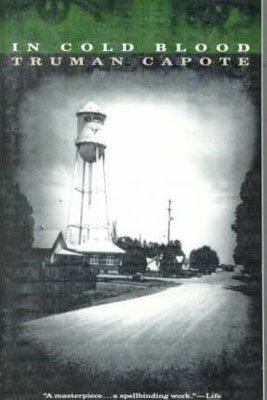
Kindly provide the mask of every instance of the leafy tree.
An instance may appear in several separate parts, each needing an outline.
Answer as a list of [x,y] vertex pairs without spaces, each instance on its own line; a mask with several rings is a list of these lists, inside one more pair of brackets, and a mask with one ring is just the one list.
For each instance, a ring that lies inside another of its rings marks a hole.
[[261,176],[259,168],[254,168],[249,172],[247,173],[244,181],[241,187],[240,196],[243,202],[237,206],[235,220],[234,224],[232,226],[233,231],[236,233],[236,247],[234,253],[234,257],[235,263],[243,265],[246,272],[255,277],[261,277]]
[[152,258],[159,255],[164,253],[166,246],[166,245],[155,242],[152,242],[146,243],[144,240],[143,244],[145,251],[147,257]]
[[217,253],[208,246],[204,246],[200,248],[195,250],[191,251],[189,259],[190,261],[190,265],[191,267],[199,270],[200,272],[205,273],[210,273],[215,271],[219,264],[219,259]]
[[120,269],[120,272],[123,273],[132,274],[138,272],[145,273],[147,265],[146,256],[144,248],[142,244],[139,240],[130,238],[131,237],[119,237],[116,242],[117,245],[122,248],[126,252],[123,257],[123,264]]
[[14,184],[11,179],[6,178],[2,178],[0,184],[1,214],[1,227],[0,231],[1,253],[1,269],[0,292],[2,307],[0,315],[2,328],[4,329],[7,319],[11,323],[15,322],[12,316],[14,311],[13,305],[16,300],[15,287],[14,283],[17,277],[18,268],[15,268],[21,260],[23,256],[31,247],[33,240],[33,227],[34,223],[32,215],[32,210],[26,198],[20,191],[18,185]]
[[176,256],[180,256],[185,257],[180,240],[171,241],[169,244],[160,244],[156,242],[151,242],[147,243],[146,241],[142,242],[139,240],[126,236],[124,237],[119,237],[116,241],[117,245],[126,251],[120,273],[127,273],[131,274],[136,272],[140,272],[144,273],[146,271],[147,263],[146,258],[152,258],[159,255],[163,255],[160,268],[162,274],[166,276],[179,273],[182,264],[178,262]]
[[0,195],[2,208],[0,237],[2,249],[2,260],[3,264],[14,264],[21,259],[22,255],[30,249],[33,242],[33,232],[34,222],[32,214],[33,211],[26,198],[20,191],[19,186],[8,179],[3,179],[1,182]]
[[176,241],[171,241],[166,245],[163,253],[163,257],[161,263],[161,273],[165,276],[175,275],[179,274],[179,273],[181,269],[181,263],[178,262],[176,257],[181,255],[184,259],[185,255],[182,250],[182,246],[180,241],[178,240],[174,240]]

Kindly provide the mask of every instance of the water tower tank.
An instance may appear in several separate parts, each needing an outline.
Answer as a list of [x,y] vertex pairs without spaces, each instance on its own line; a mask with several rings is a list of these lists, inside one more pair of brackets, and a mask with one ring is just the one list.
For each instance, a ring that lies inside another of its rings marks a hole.
[[106,115],[102,113],[97,105],[93,102],[89,102],[77,113],[78,125],[76,145],[78,149],[80,155],[85,162],[92,163],[96,162],[96,160],[104,156],[106,146],[102,140],[100,131],[106,118]]

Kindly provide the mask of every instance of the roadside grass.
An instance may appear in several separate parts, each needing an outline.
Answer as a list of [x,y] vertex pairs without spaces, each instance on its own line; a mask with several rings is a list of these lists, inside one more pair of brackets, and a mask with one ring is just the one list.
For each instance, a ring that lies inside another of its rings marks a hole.
[[151,294],[156,293],[169,287],[175,286],[179,286],[179,284],[171,282],[159,281],[155,281],[153,280],[149,281],[135,282],[131,280],[113,280],[103,279],[98,281],[96,290],[90,291],[91,301],[90,305],[94,305],[108,303],[116,301],[120,301]]
[[97,282],[96,289],[86,291],[76,294],[68,294],[54,298],[53,309],[46,310],[35,307],[22,308],[19,303],[12,311],[12,320],[14,320],[18,323],[48,316],[54,314],[71,311],[92,306],[126,300],[159,292],[169,287],[181,285],[177,283],[157,280],[148,280],[140,282],[136,282],[129,279],[100,278]]

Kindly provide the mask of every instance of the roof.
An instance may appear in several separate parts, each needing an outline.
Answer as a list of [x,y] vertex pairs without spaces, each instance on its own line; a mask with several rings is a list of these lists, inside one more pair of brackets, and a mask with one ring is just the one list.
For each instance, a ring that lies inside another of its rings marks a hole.
[[148,271],[154,271],[158,272],[159,271],[160,263],[160,256],[158,255],[152,258],[146,258],[147,262],[147,267]]
[[152,263],[156,261],[160,261],[161,257],[162,259],[161,255],[157,255],[152,258],[147,257],[146,260],[147,260],[147,264],[148,264]]
[[79,253],[75,252],[65,249],[62,249],[60,250],[55,254],[59,255],[74,256],[82,257],[83,255]]
[[78,112],[79,113],[102,113],[98,105],[97,105],[92,101],[90,101],[84,105]]
[[75,245],[67,244],[69,250],[70,249],[78,252],[85,253],[107,253],[122,254],[126,252],[119,247],[115,245],[112,241],[106,240],[90,240],[80,245]]
[[48,231],[39,231],[35,232],[34,237],[34,239],[33,248],[48,249],[52,249],[54,244],[60,233],[58,230],[50,230]]
[[69,255],[77,255],[82,256],[78,253],[102,253],[121,254],[126,253],[121,248],[115,245],[112,241],[106,240],[93,240],[83,243],[80,245],[73,245],[69,243],[66,243],[64,236],[62,232],[56,231],[40,231],[35,233],[35,239],[33,244],[33,248],[44,249],[49,249],[53,250],[60,239],[63,244],[63,248],[61,248],[56,254]]

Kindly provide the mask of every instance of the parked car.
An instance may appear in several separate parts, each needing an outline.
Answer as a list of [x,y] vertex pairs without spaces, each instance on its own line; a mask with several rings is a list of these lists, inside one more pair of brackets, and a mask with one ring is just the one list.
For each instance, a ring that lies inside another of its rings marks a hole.
[[132,276],[132,280],[135,281],[143,281],[144,279],[144,275],[142,273],[138,272],[136,274],[135,272]]
[[224,269],[226,270],[224,271],[233,272],[234,270],[234,266],[229,264],[230,265],[225,265]]

